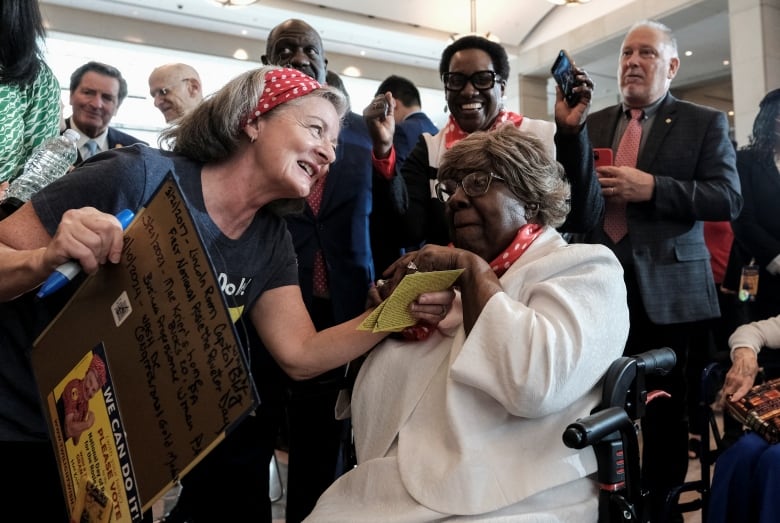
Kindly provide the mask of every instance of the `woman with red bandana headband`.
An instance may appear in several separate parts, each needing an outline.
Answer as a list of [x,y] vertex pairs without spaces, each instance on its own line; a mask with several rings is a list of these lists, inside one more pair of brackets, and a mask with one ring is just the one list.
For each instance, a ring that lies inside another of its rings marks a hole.
[[421,271],[463,269],[456,283],[459,291],[453,309],[425,341],[386,340],[369,354],[356,380],[351,405],[358,465],[335,482],[320,498],[307,522],[407,523],[428,521],[555,522],[595,523],[598,517],[598,487],[594,477],[596,463],[592,449],[572,450],[561,443],[560,435],[571,420],[587,415],[600,400],[602,375],[623,350],[628,330],[628,314],[621,266],[613,253],[602,245],[568,244],[555,229],[568,214],[569,187],[559,166],[539,140],[509,125],[490,132],[475,131],[444,153],[434,190],[443,204],[454,247],[428,245],[399,259],[391,268],[394,277],[380,288],[391,287],[411,268]]
[[577,69],[575,92],[580,100],[573,108],[567,104],[558,87],[555,108],[556,123],[532,119],[505,109],[502,103],[510,71],[506,50],[499,44],[479,36],[466,36],[455,41],[444,50],[439,68],[450,116],[446,126],[433,136],[424,133],[402,166],[397,165],[392,144],[394,125],[392,96],[388,93],[378,96],[363,112],[372,136],[375,172],[388,181],[386,192],[397,212],[407,248],[414,248],[422,243],[446,245],[451,239],[448,234],[442,204],[437,200],[433,187],[442,154],[459,140],[475,131],[489,131],[506,124],[516,126],[540,139],[552,156],[562,163],[571,186],[571,211],[560,230],[573,233],[586,232],[595,226],[603,209],[601,190],[594,171],[591,146],[584,125],[590,105],[593,84],[585,70]]
[[[309,378],[346,363],[369,350],[386,335],[356,330],[365,315],[317,333],[301,297],[294,249],[281,214],[300,207],[315,181],[324,176],[335,157],[335,146],[346,104],[342,94],[295,70],[267,67],[242,73],[162,133],[170,152],[139,145],[115,149],[91,158],[67,176],[45,188],[10,217],[0,222],[0,398],[0,463],[9,470],[23,468],[30,453],[52,453],[27,354],[44,321],[37,316],[63,305],[74,289],[74,284],[45,300],[27,299],[58,265],[74,258],[87,274],[96,271],[100,264],[119,262],[123,243],[122,229],[114,214],[123,209],[137,210],[143,207],[169,172],[176,178],[211,260],[234,319],[247,326],[248,336],[262,341],[245,346],[265,409],[270,408],[263,372],[276,365],[296,380]],[[179,521],[271,521],[267,474],[275,435],[268,435],[270,424],[264,411],[245,418],[221,444],[184,476]],[[417,319],[435,323],[452,300],[452,291],[421,295],[410,310]],[[36,495],[50,503],[62,494],[36,488]],[[58,474],[53,456],[50,469],[36,471],[36,478]],[[5,488],[0,493],[4,506],[19,504]],[[26,518],[39,521],[34,508],[25,504]]]

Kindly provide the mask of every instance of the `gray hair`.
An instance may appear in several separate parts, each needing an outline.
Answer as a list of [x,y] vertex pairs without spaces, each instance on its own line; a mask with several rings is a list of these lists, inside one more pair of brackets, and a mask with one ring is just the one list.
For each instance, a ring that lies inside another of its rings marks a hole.
[[[202,162],[218,161],[227,158],[237,150],[242,140],[246,139],[243,123],[255,108],[259,99],[265,88],[265,75],[270,71],[280,68],[277,66],[265,66],[240,74],[161,133],[159,143],[177,153]],[[326,99],[334,106],[339,118],[343,118],[347,110],[347,104],[342,92],[324,85],[321,89],[316,89],[304,96],[314,96]],[[284,110],[285,106],[296,105],[296,100],[291,100],[276,107],[259,118],[265,118]]]
[[443,155],[438,174],[438,180],[458,178],[475,171],[491,172],[503,178],[506,185],[517,198],[528,209],[538,206],[535,223],[557,227],[563,223],[570,209],[570,187],[561,164],[548,155],[546,148],[539,139],[532,135],[521,131],[511,124],[505,124],[493,131],[480,131],[472,133],[454,145]]
[[672,56],[677,57],[678,55],[678,48],[677,41],[671,29],[663,23],[653,20],[647,19],[636,22],[631,26],[626,34],[630,34],[633,30],[644,27],[650,28],[659,31],[664,37],[664,39],[673,51]]

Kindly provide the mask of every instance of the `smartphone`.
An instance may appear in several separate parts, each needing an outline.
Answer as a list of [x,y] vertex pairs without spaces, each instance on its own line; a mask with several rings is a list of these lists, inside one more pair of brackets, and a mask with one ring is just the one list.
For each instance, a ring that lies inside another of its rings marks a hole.
[[612,149],[608,148],[593,148],[593,154],[595,167],[599,167],[604,166],[613,165],[613,153]]
[[580,96],[572,91],[575,86],[575,80],[574,63],[566,51],[561,49],[551,69],[552,75],[558,85],[562,90],[564,98],[567,102],[569,106],[574,106],[578,103]]

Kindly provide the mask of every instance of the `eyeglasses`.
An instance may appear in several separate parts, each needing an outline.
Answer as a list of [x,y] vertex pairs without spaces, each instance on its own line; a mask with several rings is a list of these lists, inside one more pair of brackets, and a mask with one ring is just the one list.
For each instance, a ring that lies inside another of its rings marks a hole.
[[[151,91],[150,94],[153,99],[159,96],[167,96],[171,91],[178,83],[174,84],[166,87],[160,88],[154,91]],[[191,78],[184,78],[179,81],[179,83],[183,82],[187,82],[191,80]]]
[[469,81],[477,90],[484,90],[493,88],[495,84],[496,79],[501,80],[501,78],[495,71],[487,70],[482,71],[478,71],[468,76],[462,73],[454,72],[450,72],[442,74],[442,80],[446,90],[455,91],[461,91]]
[[503,182],[503,178],[491,172],[475,172],[464,176],[461,180],[449,179],[438,181],[435,185],[435,190],[437,197],[442,203],[446,203],[454,194],[458,187],[462,187],[465,194],[470,197],[478,197],[484,195],[489,189],[492,179],[496,179]]

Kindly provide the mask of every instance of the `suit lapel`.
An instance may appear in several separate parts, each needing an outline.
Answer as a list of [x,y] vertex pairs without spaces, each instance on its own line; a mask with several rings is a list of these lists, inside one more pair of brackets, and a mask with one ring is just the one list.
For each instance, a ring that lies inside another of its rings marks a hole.
[[589,126],[589,133],[591,136],[591,140],[595,147],[604,147],[611,148],[614,140],[614,136],[618,120],[622,114],[622,105],[617,105],[610,111],[604,113],[602,122],[594,122],[594,126]]
[[650,133],[648,137],[637,161],[637,168],[648,172],[653,161],[657,156],[662,145],[668,133],[676,123],[677,113],[676,99],[669,93],[659,108],[654,120],[652,128],[645,131]]
[[115,148],[117,144],[117,140],[112,128],[110,126],[107,131],[107,138],[106,142],[108,151],[109,150]]

